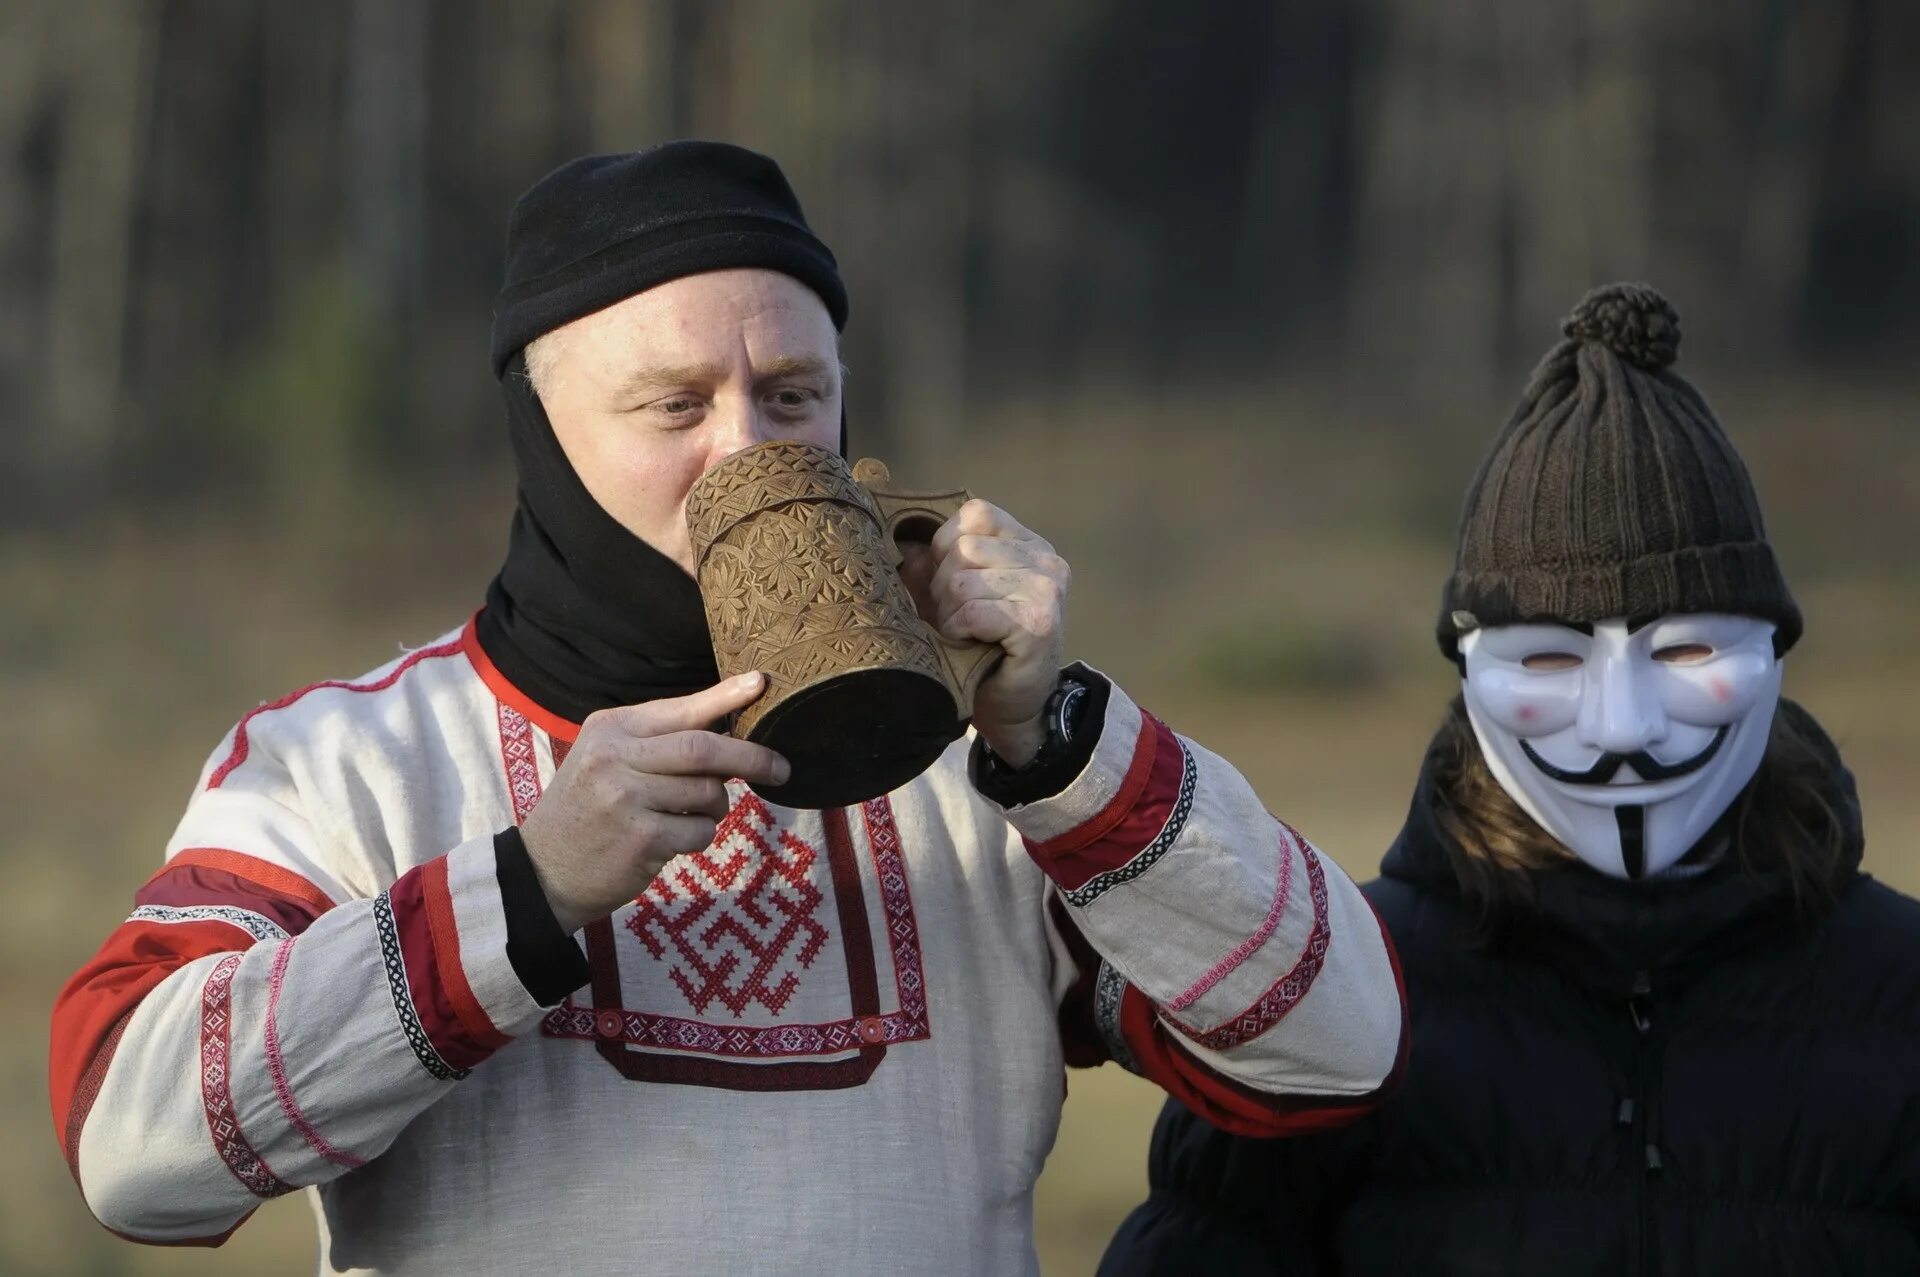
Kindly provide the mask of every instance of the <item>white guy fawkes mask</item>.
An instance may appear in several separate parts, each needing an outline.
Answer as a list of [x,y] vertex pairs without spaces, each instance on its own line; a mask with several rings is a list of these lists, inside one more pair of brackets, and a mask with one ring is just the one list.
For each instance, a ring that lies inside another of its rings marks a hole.
[[1635,879],[1666,871],[1700,839],[1752,778],[1765,751],[1781,684],[1781,663],[1773,651],[1773,622],[1725,614],[1675,614],[1630,630],[1624,619],[1605,620],[1588,629],[1556,624],[1515,624],[1472,630],[1462,638],[1465,701],[1476,736],[1497,781],[1534,820],[1590,866],[1610,876]]

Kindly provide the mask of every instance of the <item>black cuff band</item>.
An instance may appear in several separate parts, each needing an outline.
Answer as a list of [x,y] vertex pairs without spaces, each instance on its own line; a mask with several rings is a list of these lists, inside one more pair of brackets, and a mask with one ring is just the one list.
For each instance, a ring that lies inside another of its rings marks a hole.
[[509,827],[495,836],[496,874],[501,894],[507,934],[506,951],[513,970],[531,997],[542,1006],[554,1006],[589,982],[590,968],[578,944],[562,930],[542,889],[518,827]]

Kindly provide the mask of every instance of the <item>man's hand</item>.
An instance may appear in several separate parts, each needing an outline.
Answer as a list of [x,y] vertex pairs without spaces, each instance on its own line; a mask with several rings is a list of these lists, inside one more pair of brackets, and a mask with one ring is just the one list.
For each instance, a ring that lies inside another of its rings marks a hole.
[[1030,762],[1046,738],[1041,716],[1059,678],[1064,638],[1064,610],[1071,572],[1052,546],[995,505],[977,499],[968,502],[938,530],[929,547],[906,546],[901,572],[925,618],[947,637],[999,644],[1007,655],[982,683],[974,699],[973,724],[994,752],[1016,769]]
[[770,749],[715,733],[710,725],[757,699],[764,687],[764,676],[755,671],[694,694],[591,714],[553,783],[521,826],[522,839],[556,919],[569,934],[637,897],[673,857],[707,848],[730,806],[724,783],[729,777],[770,784],[785,783],[791,770],[786,760]]

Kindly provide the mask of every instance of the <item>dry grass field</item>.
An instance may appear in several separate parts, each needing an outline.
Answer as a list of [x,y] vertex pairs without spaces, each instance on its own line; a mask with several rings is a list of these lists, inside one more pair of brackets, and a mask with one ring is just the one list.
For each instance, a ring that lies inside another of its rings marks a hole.
[[[474,604],[503,542],[509,486],[499,481],[468,491],[378,489],[298,516],[256,506],[130,518],[120,525],[0,539],[0,692],[13,740],[11,765],[0,770],[0,865],[8,916],[0,938],[0,1212],[0,1272],[8,1274],[267,1274],[312,1272],[314,1232],[303,1200],[275,1201],[219,1252],[142,1249],[112,1240],[87,1217],[52,1143],[44,1086],[47,1012],[56,987],[125,913],[130,892],[152,869],[204,754],[251,704],[317,678],[357,674],[457,623]],[[962,453],[933,450],[894,466],[902,482],[962,480],[1052,537],[1076,567],[1073,646],[1182,729],[1239,763],[1268,801],[1364,879],[1397,827],[1425,738],[1451,689],[1429,634],[1454,508],[1491,422],[1432,429],[1347,419],[1342,429],[1274,426],[1323,419],[1315,404],[1253,401],[1076,415],[1069,431],[1038,405]],[[1751,461],[1809,627],[1789,666],[1788,689],[1824,719],[1859,776],[1866,800],[1869,869],[1897,886],[1920,892],[1920,578],[1912,559],[1920,537],[1920,437],[1897,396],[1848,403],[1784,390],[1720,407]],[[1155,1092],[1111,1068],[1072,1077],[1065,1124],[1039,1191],[1039,1248],[1049,1275],[1089,1273],[1116,1220],[1139,1198]]]

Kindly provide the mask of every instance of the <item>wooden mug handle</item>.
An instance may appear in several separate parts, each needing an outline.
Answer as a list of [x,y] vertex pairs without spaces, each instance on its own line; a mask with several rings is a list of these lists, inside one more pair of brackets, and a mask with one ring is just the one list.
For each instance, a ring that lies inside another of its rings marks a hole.
[[[973,497],[969,490],[917,491],[894,489],[887,465],[874,458],[862,458],[853,467],[853,478],[866,489],[878,513],[886,552],[896,570],[903,558],[897,543],[901,539],[930,541],[938,529]],[[961,718],[971,717],[974,696],[980,684],[1005,653],[998,644],[946,638],[928,625]]]

